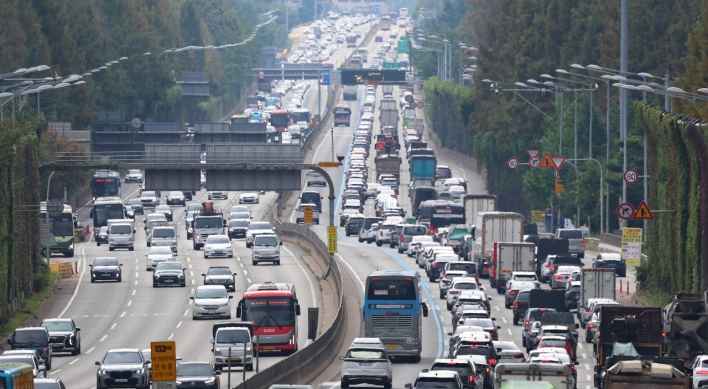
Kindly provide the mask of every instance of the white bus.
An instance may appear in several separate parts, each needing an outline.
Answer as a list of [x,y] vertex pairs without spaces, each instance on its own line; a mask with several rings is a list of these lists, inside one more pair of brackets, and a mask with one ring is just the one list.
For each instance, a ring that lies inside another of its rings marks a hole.
[[406,8],[400,8],[399,13],[399,18],[404,18],[408,17],[408,9]]

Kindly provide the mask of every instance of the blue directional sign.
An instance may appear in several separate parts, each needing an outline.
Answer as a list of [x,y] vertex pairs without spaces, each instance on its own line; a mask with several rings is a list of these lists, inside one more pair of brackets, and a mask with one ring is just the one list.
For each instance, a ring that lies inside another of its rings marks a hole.
[[381,11],[380,5],[379,4],[375,4],[373,9],[373,13],[377,15],[380,15]]
[[322,85],[330,85],[330,83],[331,71],[328,69],[324,69],[326,70],[322,70]]

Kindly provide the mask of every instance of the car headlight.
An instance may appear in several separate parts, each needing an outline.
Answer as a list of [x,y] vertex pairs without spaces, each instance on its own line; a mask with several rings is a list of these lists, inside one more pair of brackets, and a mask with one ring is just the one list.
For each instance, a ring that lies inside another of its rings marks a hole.
[[107,375],[108,373],[107,371],[103,370],[99,370],[99,374],[103,375]]
[[214,351],[215,355],[221,355],[221,349],[219,348],[215,348]]
[[177,240],[175,239],[176,240],[172,240],[172,244],[177,244]]
[[195,239],[197,240],[201,240],[201,236],[200,235],[196,235]]
[[158,279],[159,277],[160,279],[160,275],[158,274],[154,274],[154,278]]
[[178,277],[180,278],[184,278],[184,274],[179,274]]
[[211,385],[215,383],[215,378],[211,378],[211,379],[205,381],[206,386],[207,385]]
[[181,386],[182,384],[182,382],[180,381],[175,381],[175,382],[177,386]]
[[144,371],[144,369],[140,368],[142,369],[138,369],[133,372],[137,374],[142,374]]
[[247,352],[251,352],[252,351],[252,347],[251,346],[247,346],[246,349]]
[[153,240],[151,243],[151,245],[156,245],[156,242]]

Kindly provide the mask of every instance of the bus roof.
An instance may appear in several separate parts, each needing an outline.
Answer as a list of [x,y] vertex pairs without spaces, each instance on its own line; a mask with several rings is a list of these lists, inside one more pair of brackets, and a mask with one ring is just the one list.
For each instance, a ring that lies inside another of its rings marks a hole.
[[[66,214],[67,213],[73,213],[73,211],[72,206],[68,204],[64,204],[64,209],[62,213]],[[46,201],[42,201],[41,203],[40,201],[40,212],[45,212],[46,210]]]
[[398,270],[376,270],[371,273],[367,278],[375,277],[390,276],[413,277],[417,278],[419,277],[418,273],[414,271]]
[[0,362],[0,372],[2,372],[14,375],[26,374],[27,373],[33,374],[33,368],[28,364],[16,362]]
[[109,204],[118,203],[122,204],[122,199],[119,197],[111,196],[113,197],[100,197],[98,198],[94,201],[94,205],[101,204]]
[[282,110],[275,110],[271,112],[271,116],[275,114],[282,114],[286,115],[289,114],[289,111],[285,109],[280,109]]
[[303,113],[305,112],[309,113],[310,112],[309,109],[305,108],[296,108],[292,110],[292,112]]
[[239,115],[233,115],[232,118],[248,118],[248,115],[241,114]]
[[263,283],[250,285],[244,293],[244,298],[265,297],[287,297],[292,296],[295,292],[295,288],[293,284],[285,283],[280,283],[267,282]]

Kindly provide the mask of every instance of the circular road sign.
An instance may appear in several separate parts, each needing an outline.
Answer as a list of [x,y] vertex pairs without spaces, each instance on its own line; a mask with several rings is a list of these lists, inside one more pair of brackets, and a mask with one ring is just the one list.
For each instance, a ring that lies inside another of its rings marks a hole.
[[634,214],[635,210],[632,204],[628,203],[623,203],[618,206],[617,211],[618,216],[622,219],[625,220],[631,219]]
[[424,102],[420,101],[416,103],[417,108],[420,109],[424,108]]
[[46,208],[50,216],[57,217],[61,215],[64,209],[64,205],[62,201],[58,199],[52,199],[47,203]]
[[623,176],[624,180],[627,184],[634,184],[638,182],[639,176],[637,171],[633,169],[629,169],[624,172]]
[[415,109],[416,107],[416,102],[411,102],[409,105],[410,108]]
[[517,159],[513,157],[507,161],[507,167],[512,170],[514,170],[518,167],[519,163]]
[[528,162],[530,167],[536,169],[534,168],[538,168],[541,164],[541,160],[538,156],[534,156],[530,158]]

